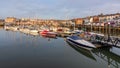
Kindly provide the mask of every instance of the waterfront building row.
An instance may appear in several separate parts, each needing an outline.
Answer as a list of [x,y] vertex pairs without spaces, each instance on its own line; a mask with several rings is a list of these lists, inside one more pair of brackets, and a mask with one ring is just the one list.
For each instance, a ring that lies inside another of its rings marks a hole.
[[91,25],[100,26],[104,26],[104,25],[109,23],[113,25],[114,24],[116,26],[120,26],[120,13],[112,14],[107,14],[105,15],[101,13],[100,15],[90,16],[84,18],[80,18],[72,19],[72,21],[74,21],[76,25]]
[[42,25],[53,26],[57,26],[55,27],[60,26],[64,26],[62,27],[66,26],[70,26],[73,25],[71,26],[75,25],[79,26],[80,25],[92,25],[99,26],[103,26],[107,23],[109,22],[109,23],[113,25],[114,24],[116,26],[120,26],[120,13],[112,14],[107,14],[105,15],[101,13],[102,14],[91,16],[85,17],[83,18],[79,18],[67,20],[61,20],[47,19],[35,19],[23,18],[19,19],[14,17],[8,17],[4,20],[0,20],[3,22],[3,21],[8,24],[12,24],[23,25]]

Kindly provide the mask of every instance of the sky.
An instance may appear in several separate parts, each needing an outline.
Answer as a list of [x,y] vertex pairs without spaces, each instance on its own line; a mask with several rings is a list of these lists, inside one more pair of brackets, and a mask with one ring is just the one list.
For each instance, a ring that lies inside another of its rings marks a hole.
[[88,16],[97,15],[102,13],[105,14],[109,14],[120,13],[120,0],[0,0],[0,18],[12,17],[23,18],[33,18],[50,19],[67,19],[80,18]]

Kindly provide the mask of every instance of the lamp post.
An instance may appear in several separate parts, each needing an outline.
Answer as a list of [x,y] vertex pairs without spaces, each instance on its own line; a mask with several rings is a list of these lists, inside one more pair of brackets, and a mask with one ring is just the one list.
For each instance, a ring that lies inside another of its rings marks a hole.
[[73,30],[75,30],[75,22],[71,22],[72,26],[73,26]]
[[110,22],[108,22],[108,41],[110,38]]
[[93,22],[93,18],[90,18],[91,30],[92,33]]

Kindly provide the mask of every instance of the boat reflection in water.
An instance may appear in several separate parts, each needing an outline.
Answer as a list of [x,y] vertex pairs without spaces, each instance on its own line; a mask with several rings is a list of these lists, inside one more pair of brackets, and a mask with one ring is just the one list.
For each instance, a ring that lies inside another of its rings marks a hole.
[[50,37],[41,35],[42,37],[48,39],[49,42],[51,39],[57,39],[57,37]]
[[[88,58],[96,61],[97,62],[98,61],[99,63],[99,58],[103,60],[103,62],[104,60],[106,64],[107,63],[108,68],[120,68],[120,56],[118,51],[116,54],[116,51],[113,51],[117,49],[114,47],[110,47],[98,48],[89,50],[75,46],[76,45],[72,45],[68,42],[67,42],[70,46],[80,53]],[[118,48],[118,50],[119,50],[119,49]]]
[[101,48],[92,50],[92,51],[94,54],[108,63],[108,68],[120,68],[120,55],[116,53],[115,53],[112,51],[116,48],[115,47],[111,48],[112,47],[109,47],[105,48]]
[[73,45],[68,42],[67,42],[70,46],[80,53],[88,58],[96,61],[96,60],[91,51],[92,50],[81,48],[83,47],[80,47]]

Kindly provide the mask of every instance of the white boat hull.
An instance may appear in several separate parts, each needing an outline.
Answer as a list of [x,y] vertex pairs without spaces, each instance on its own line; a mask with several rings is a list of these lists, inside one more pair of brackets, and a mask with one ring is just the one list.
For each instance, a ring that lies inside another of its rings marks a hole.
[[80,39],[76,40],[72,39],[69,37],[67,37],[67,41],[70,43],[75,45],[78,46],[86,48],[96,48],[93,44],[83,39],[78,40]]
[[30,33],[38,33],[38,30],[30,30]]

